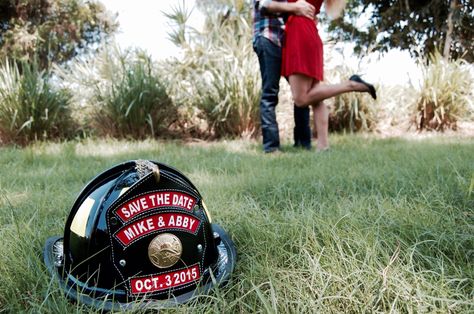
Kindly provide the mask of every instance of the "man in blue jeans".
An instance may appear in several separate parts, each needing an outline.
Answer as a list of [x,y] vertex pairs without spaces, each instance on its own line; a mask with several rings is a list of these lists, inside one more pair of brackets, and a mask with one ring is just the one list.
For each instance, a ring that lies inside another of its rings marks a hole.
[[[254,10],[254,20],[253,47],[258,57],[262,80],[262,97],[260,103],[260,111],[263,142],[263,148],[266,153],[277,152],[280,148],[280,143],[278,126],[275,109],[278,102],[279,85],[281,69],[282,47],[282,42],[284,34],[284,24],[283,15],[288,14],[301,15],[313,19],[315,14],[315,8],[310,4],[303,0],[299,0],[293,3],[289,3],[285,0],[253,0]],[[309,124],[309,107],[301,108],[294,105],[294,119],[295,123],[294,134],[295,146],[301,146],[307,149],[311,149],[311,130]]]

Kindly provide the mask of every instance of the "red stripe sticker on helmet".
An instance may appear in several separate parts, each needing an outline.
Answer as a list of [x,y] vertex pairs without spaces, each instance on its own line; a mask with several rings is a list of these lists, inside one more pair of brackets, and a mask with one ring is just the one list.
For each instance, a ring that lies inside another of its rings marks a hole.
[[187,194],[180,192],[167,191],[163,192],[158,192],[146,194],[131,200],[122,205],[116,209],[115,214],[120,217],[125,223],[138,215],[149,210],[164,207],[175,207],[190,211],[192,211],[196,202],[195,198]]
[[123,227],[114,235],[125,247],[129,245],[133,242],[151,233],[166,230],[177,230],[184,231],[195,234],[198,229],[200,224],[200,220],[190,215],[182,213],[163,213],[141,219]]
[[151,293],[160,291],[175,287],[181,286],[197,281],[200,277],[200,272],[197,264],[188,268],[172,272],[130,279],[130,283],[131,289],[132,294],[140,294]]

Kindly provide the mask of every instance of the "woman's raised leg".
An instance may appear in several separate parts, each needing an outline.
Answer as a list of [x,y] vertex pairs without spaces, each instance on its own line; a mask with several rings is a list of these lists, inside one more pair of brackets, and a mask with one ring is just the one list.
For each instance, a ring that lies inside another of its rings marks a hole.
[[361,83],[349,80],[338,84],[322,84],[319,82],[313,85],[313,78],[300,74],[293,74],[289,76],[289,81],[294,101],[297,106],[305,107],[311,105],[316,104],[326,99],[348,92],[368,92],[369,88],[365,85]]

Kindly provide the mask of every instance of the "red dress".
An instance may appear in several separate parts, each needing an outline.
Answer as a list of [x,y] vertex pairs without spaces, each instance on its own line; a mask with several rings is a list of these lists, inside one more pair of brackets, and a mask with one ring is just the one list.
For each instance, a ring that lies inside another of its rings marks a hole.
[[[319,34],[314,20],[301,16],[291,15],[285,25],[285,36],[282,53],[282,75],[288,77],[292,74],[303,74],[319,81],[323,81],[323,44]],[[306,1],[316,7],[316,14],[319,14],[323,0],[308,0]],[[295,2],[298,0],[288,0],[288,2]]]

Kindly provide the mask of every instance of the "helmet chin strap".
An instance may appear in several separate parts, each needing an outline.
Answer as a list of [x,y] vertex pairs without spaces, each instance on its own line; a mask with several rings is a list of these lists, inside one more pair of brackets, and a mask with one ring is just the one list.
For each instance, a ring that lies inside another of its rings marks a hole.
[[135,161],[135,168],[139,177],[140,180],[151,172],[153,172],[153,174],[157,183],[160,181],[160,171],[158,165],[157,165],[153,163],[148,160],[141,160],[141,159]]

